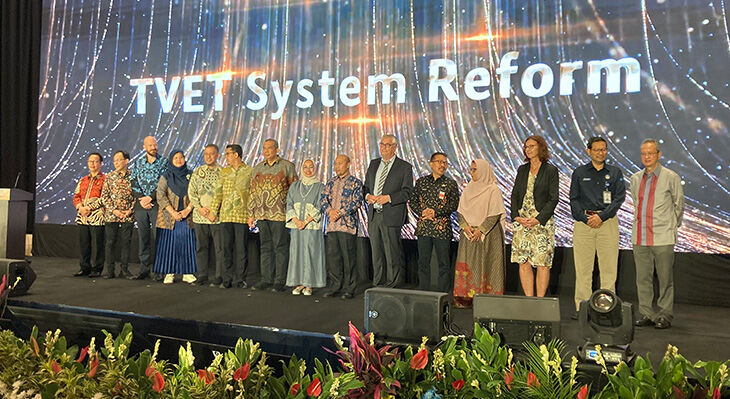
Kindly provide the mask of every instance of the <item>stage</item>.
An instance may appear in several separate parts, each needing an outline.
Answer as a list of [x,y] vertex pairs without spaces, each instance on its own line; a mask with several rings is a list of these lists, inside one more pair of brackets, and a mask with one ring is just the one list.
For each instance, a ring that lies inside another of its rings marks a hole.
[[[32,267],[38,276],[28,295],[11,299],[10,305],[20,308],[68,309],[101,315],[120,314],[131,321],[136,317],[153,322],[158,317],[175,321],[179,327],[173,338],[195,340],[197,336],[213,338],[208,327],[191,327],[200,322],[207,325],[224,325],[229,334],[239,334],[262,342],[262,347],[267,350],[267,343],[277,343],[268,349],[283,356],[295,343],[313,346],[301,354],[301,347],[297,356],[312,357],[322,353],[321,344],[331,341],[328,336],[337,332],[346,334],[349,320],[362,329],[364,313],[362,292],[351,300],[331,298],[296,296],[291,295],[289,291],[277,293],[232,288],[226,289],[193,286],[177,281],[172,286],[150,281],[131,281],[124,279],[95,279],[71,276],[78,268],[76,259],[43,257],[32,257]],[[668,344],[675,345],[688,360],[727,360],[730,356],[730,308],[676,304],[674,320],[671,329],[657,330],[650,327],[636,328],[632,349],[643,357],[648,353],[655,364],[662,358]],[[572,297],[561,298],[561,334],[569,349],[581,344],[577,321],[569,319]],[[472,331],[472,310],[452,309],[453,322],[468,334]],[[226,342],[218,343],[223,347],[230,345],[233,337],[228,337]],[[196,334],[190,335],[185,328],[197,328]],[[274,338],[283,332],[288,338]],[[131,265],[130,269],[135,272],[138,265]]]

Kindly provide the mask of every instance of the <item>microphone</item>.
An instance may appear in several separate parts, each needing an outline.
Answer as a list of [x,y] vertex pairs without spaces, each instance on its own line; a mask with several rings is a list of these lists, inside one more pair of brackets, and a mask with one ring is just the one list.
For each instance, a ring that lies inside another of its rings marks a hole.
[[13,186],[13,188],[17,188],[17,187],[19,180],[20,177],[22,173],[22,171],[19,171],[16,177],[15,182]]

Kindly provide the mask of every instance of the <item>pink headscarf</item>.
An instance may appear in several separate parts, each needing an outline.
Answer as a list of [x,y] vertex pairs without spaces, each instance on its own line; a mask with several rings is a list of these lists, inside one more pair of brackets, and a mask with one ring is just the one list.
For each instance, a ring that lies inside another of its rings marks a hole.
[[504,225],[506,214],[502,194],[497,184],[496,176],[492,168],[486,160],[480,159],[473,160],[476,165],[477,179],[468,182],[461,195],[457,211],[462,215],[470,226],[478,226],[482,224],[486,218],[490,216],[501,215],[501,223]]

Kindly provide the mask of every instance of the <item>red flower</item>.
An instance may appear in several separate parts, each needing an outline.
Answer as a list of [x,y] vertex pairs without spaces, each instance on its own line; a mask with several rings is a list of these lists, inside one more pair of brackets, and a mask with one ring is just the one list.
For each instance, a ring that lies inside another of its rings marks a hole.
[[59,364],[54,360],[52,360],[51,365],[53,372],[57,374],[61,372],[62,369],[61,368]]
[[436,377],[438,381],[440,381],[442,377],[440,373],[437,370],[436,375]]
[[154,374],[156,371],[153,364],[150,364],[146,369],[145,374],[148,378],[152,378],[154,375]]
[[673,388],[674,396],[675,398],[680,399],[686,399],[686,395],[676,386],[673,385],[672,388]]
[[505,377],[504,379],[507,386],[508,390],[511,390],[511,384],[513,381],[514,380],[513,369],[510,369],[512,370],[508,373],[505,373]]
[[91,357],[89,362],[90,366],[90,371],[87,373],[87,377],[92,378],[96,375],[99,361],[98,356]]
[[211,371],[200,369],[197,372],[199,379],[205,381],[205,384],[208,385],[215,381],[215,377]]
[[461,379],[457,380],[452,383],[452,387],[457,391],[459,391],[464,387],[465,383],[465,381]]
[[419,370],[424,369],[428,362],[428,351],[424,348],[417,353],[411,358],[410,363],[410,367],[415,370]]
[[307,394],[310,396],[317,397],[321,394],[322,390],[322,386],[320,381],[319,378],[315,378],[309,385],[307,389]]
[[0,298],[2,297],[2,293],[3,293],[6,286],[7,279],[7,275],[4,274],[0,283]]
[[587,385],[583,385],[579,391],[577,395],[577,399],[586,399],[587,395]]
[[76,362],[81,363],[86,357],[88,353],[89,347],[87,346],[82,349]]
[[118,381],[115,386],[115,395],[118,395],[121,390],[122,390],[122,386],[121,382]]
[[241,381],[246,380],[249,374],[250,368],[250,366],[248,362],[236,369],[234,372],[234,376],[233,376],[235,381]]
[[299,383],[296,383],[291,386],[290,392],[292,396],[296,396],[300,388],[301,387]]
[[160,393],[164,387],[165,383],[163,376],[158,372],[156,372],[154,376],[154,380],[152,388],[157,392]]
[[534,386],[539,387],[540,385],[540,383],[538,379],[535,374],[530,371],[528,374],[527,383],[528,386],[532,387]]
[[33,348],[34,353],[36,357],[39,357],[40,349],[39,351],[39,346],[36,340],[32,335],[31,337],[30,337]]
[[721,392],[719,387],[716,387],[713,392],[712,399],[721,399]]

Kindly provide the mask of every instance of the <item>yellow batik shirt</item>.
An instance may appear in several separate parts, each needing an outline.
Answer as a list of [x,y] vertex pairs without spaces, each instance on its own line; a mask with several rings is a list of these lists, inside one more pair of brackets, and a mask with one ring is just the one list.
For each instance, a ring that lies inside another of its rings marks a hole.
[[223,168],[220,173],[213,200],[211,204],[211,211],[217,215],[220,222],[225,223],[247,223],[249,215],[247,206],[248,204],[251,182],[252,168],[243,163],[237,170],[230,166]]

